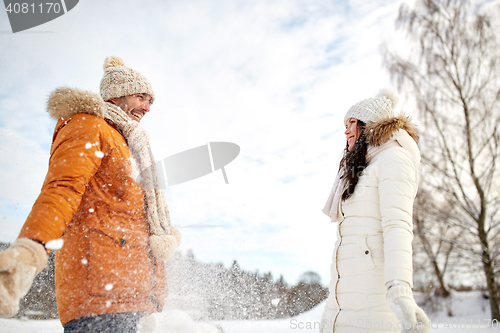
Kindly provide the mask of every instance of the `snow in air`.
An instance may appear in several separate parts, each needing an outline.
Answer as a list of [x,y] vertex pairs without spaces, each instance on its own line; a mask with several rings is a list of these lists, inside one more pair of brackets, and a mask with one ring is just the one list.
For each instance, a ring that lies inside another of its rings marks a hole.
[[64,242],[62,238],[58,239],[52,240],[46,243],[45,248],[47,249],[54,250],[58,250],[62,248]]

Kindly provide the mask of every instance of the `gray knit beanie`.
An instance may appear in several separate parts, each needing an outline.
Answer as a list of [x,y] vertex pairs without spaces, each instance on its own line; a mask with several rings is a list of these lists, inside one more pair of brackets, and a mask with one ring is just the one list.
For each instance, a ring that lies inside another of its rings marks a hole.
[[100,94],[104,101],[108,101],[111,99],[136,94],[145,93],[150,95],[153,103],[155,99],[155,95],[153,90],[147,79],[140,73],[128,67],[126,67],[124,62],[119,56],[110,56],[105,59],[103,67],[104,73],[100,83]]
[[395,116],[394,110],[399,100],[398,94],[393,90],[389,88],[385,88],[380,90],[376,97],[363,100],[350,108],[346,114],[344,120],[344,125],[350,117],[363,121],[365,123],[374,122],[384,118],[390,118]]

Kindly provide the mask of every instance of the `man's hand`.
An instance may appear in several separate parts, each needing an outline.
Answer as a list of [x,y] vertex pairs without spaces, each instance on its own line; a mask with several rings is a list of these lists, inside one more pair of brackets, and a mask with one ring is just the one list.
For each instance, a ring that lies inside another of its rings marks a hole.
[[152,252],[155,257],[159,260],[165,261],[171,257],[174,253],[176,248],[179,247],[182,237],[179,231],[175,227],[170,227],[171,234],[162,236],[155,235],[151,235],[149,241],[149,245]]
[[48,256],[44,246],[37,242],[27,238],[19,238],[6,250],[0,252],[0,317],[6,318],[14,316],[18,312],[20,299],[28,292],[33,280],[38,273],[42,271],[46,264]]

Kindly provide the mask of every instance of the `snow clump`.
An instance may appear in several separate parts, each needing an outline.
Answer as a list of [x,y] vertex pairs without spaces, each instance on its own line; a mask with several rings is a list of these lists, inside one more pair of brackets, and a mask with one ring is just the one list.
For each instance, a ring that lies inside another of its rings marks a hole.
[[166,310],[160,313],[156,313],[148,316],[142,317],[139,323],[139,328],[138,333],[221,333],[217,327],[206,322],[197,322],[192,319],[187,312],[177,309],[173,310]]
[[62,248],[63,246],[64,240],[62,238],[58,239],[52,240],[46,243],[45,246],[46,249],[54,250],[58,250]]

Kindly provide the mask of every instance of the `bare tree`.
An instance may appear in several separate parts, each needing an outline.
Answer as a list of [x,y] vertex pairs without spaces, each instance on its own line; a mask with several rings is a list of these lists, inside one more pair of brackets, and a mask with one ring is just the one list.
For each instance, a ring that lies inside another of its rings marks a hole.
[[427,192],[420,191],[417,196],[414,208],[413,219],[415,232],[420,242],[420,247],[426,255],[427,262],[430,262],[433,275],[437,281],[438,286],[435,290],[435,294],[439,296],[448,297],[450,293],[448,285],[445,281],[445,276],[452,252],[455,248],[455,242],[448,242],[445,238],[456,240],[460,235],[455,233],[451,226],[445,223],[435,223],[436,220],[447,219],[440,214],[440,210],[435,208],[435,203]]
[[458,242],[454,243],[464,257],[481,263],[490,302],[492,319],[500,319],[499,302],[495,266],[499,258],[500,209],[500,177],[498,163],[500,152],[500,58],[498,32],[492,25],[492,20],[487,11],[465,0],[417,0],[415,7],[401,6],[397,26],[406,30],[412,43],[413,51],[403,56],[385,49],[385,64],[398,84],[415,98],[420,117],[422,137],[421,144],[423,167],[421,172],[425,186],[432,190],[433,198],[447,204],[446,211],[449,217],[445,222],[459,229],[471,239],[470,243]]

